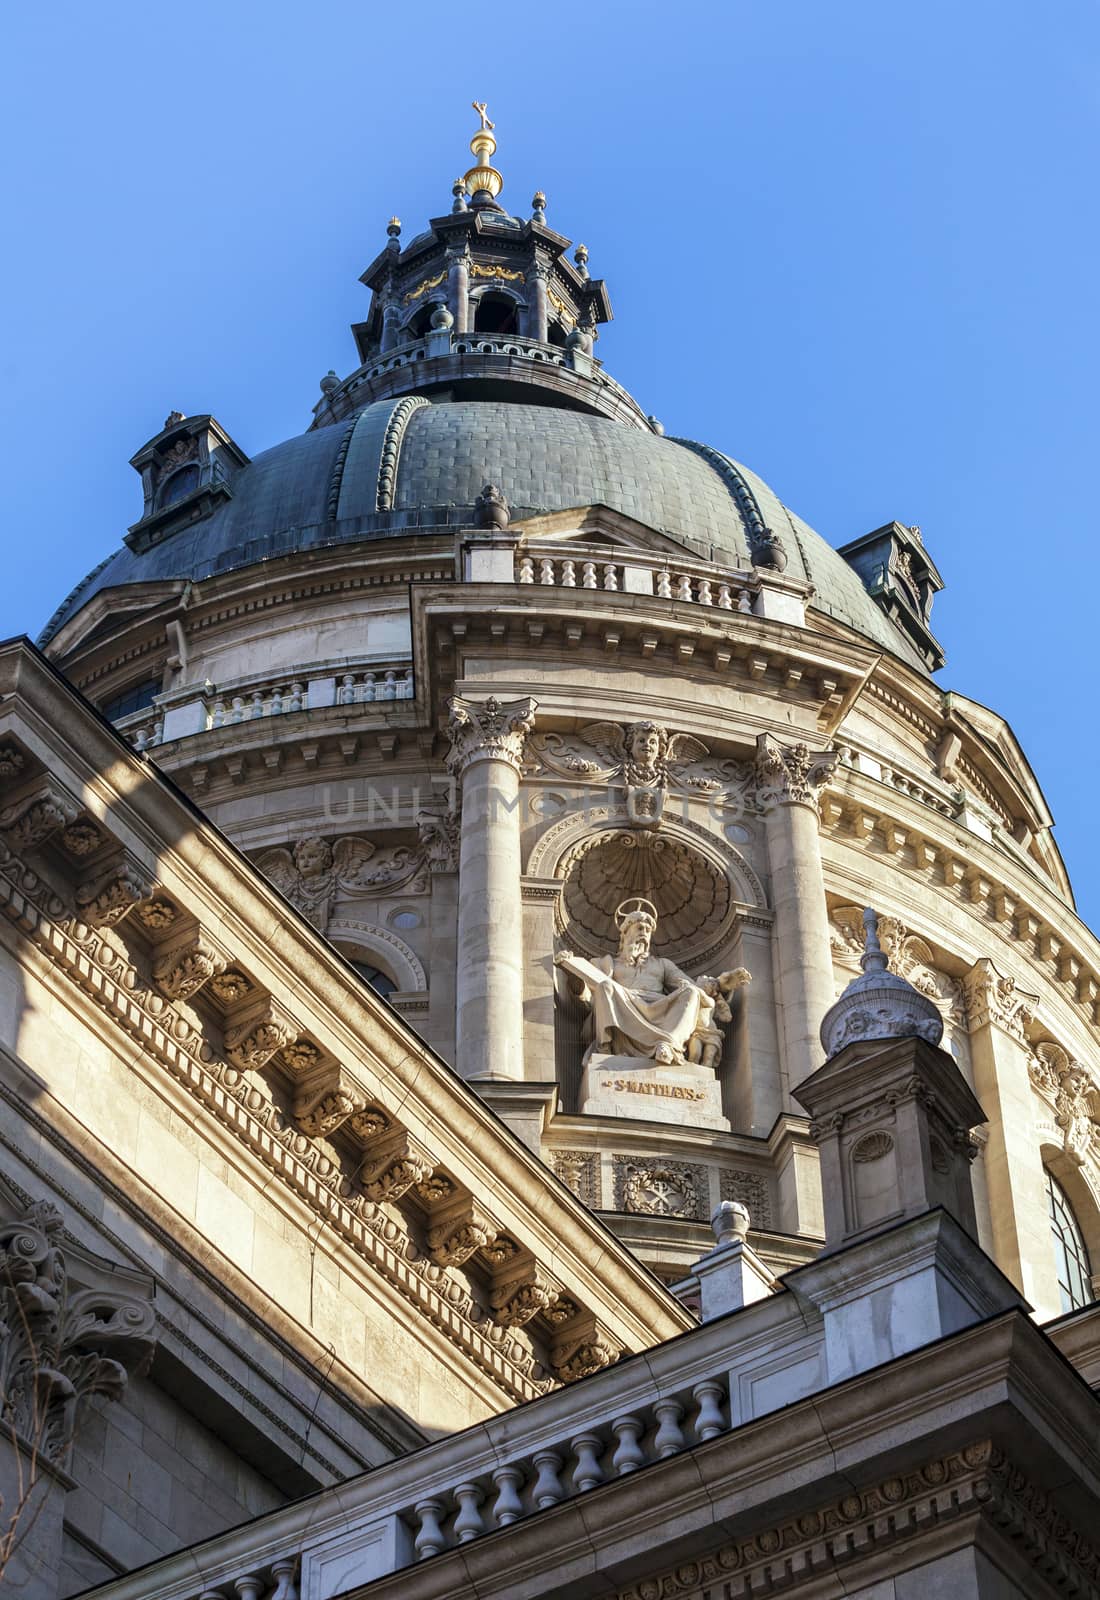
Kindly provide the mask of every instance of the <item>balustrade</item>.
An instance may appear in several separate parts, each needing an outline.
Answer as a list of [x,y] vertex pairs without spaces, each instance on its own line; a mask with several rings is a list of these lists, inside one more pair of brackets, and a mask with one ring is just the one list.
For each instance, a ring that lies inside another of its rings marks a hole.
[[[212,693],[209,685],[196,688],[193,702],[173,696],[172,709],[157,707],[120,719],[115,725],[138,752],[174,739],[255,720],[315,710],[332,705],[352,705],[413,699],[414,693],[413,667],[399,665],[386,667],[356,668],[344,671],[315,669],[296,678],[286,677],[222,688]],[[173,730],[172,717],[184,716],[191,725]],[[186,716],[192,707],[196,708],[194,717]]]
[[517,556],[516,580],[520,585],[600,590],[606,593],[637,592],[636,584],[628,581],[627,572],[647,574],[652,592],[660,599],[674,600],[730,612],[754,614],[756,587],[748,581],[703,571],[674,570],[637,556],[626,562],[525,553]]

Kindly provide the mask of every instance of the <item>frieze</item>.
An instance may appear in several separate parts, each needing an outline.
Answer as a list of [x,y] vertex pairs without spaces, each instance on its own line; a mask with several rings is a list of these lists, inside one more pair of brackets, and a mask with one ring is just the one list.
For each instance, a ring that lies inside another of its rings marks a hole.
[[674,1162],[662,1157],[613,1155],[614,1195],[616,1208],[622,1212],[706,1221],[710,1213],[709,1184],[706,1166],[696,1163]]
[[741,1169],[724,1169],[719,1174],[719,1200],[724,1201],[737,1201],[745,1205],[749,1211],[752,1225],[765,1230],[772,1226],[772,1207],[770,1186],[766,1176],[760,1173]]
[[802,1580],[817,1587],[823,1570],[834,1574],[840,1583],[842,1570],[912,1538],[921,1529],[975,1516],[985,1521],[1023,1557],[1045,1573],[1057,1572],[1062,1587],[1091,1594],[1100,1580],[1100,1548],[1063,1513],[1055,1500],[989,1440],[978,1440],[952,1454],[930,1460],[915,1470],[887,1478],[868,1489],[852,1489],[840,1498],[745,1537],[729,1541],[708,1554],[679,1563],[674,1569],[619,1590],[615,1600],[702,1600],[737,1600],[746,1595],[792,1591]]
[[552,1164],[555,1175],[584,1203],[594,1209],[600,1206],[599,1181],[599,1157],[597,1152],[565,1149],[558,1149],[552,1153]]

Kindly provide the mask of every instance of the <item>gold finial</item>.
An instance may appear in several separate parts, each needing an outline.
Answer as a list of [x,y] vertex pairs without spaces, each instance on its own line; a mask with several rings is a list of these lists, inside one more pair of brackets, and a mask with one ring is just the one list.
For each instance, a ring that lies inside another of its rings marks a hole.
[[480,126],[470,142],[470,148],[478,163],[466,173],[463,182],[472,196],[487,192],[494,200],[503,188],[503,176],[492,167],[490,160],[496,149],[496,142],[493,131],[495,124],[487,117],[487,102],[472,101],[472,106],[480,118]]

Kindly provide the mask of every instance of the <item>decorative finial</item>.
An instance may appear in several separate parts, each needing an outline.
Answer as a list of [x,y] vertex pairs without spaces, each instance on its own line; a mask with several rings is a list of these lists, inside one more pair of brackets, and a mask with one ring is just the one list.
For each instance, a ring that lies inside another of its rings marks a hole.
[[396,216],[392,216],[387,226],[388,243],[387,248],[391,250],[396,251],[400,249],[399,241],[401,230],[401,224],[400,219]]
[[742,1202],[735,1200],[723,1200],[714,1210],[711,1217],[711,1224],[718,1246],[723,1247],[737,1242],[742,1243],[746,1240],[751,1221],[750,1212]]
[[452,193],[453,197],[452,212],[457,213],[465,212],[468,208],[468,199],[466,189],[465,180],[459,176],[452,185]]
[[589,254],[587,246],[582,243],[577,245],[574,254],[574,258],[579,275],[585,280],[589,277],[587,265]]
[[831,1058],[846,1046],[857,1042],[919,1037],[935,1047],[943,1037],[943,1019],[935,1003],[899,974],[889,970],[889,959],[879,940],[877,912],[868,907],[864,912],[865,950],[861,958],[862,975],[851,982],[822,1019],[820,1035],[827,1057]]
[[861,966],[864,973],[879,973],[888,970],[888,957],[881,947],[878,934],[878,914],[870,907],[864,910],[862,918],[865,931],[865,950],[861,958]]
[[534,194],[532,201],[533,221],[545,223],[546,202],[546,196],[543,191],[539,190]]
[[164,422],[164,429],[170,428],[185,420],[185,414],[180,411],[171,410]]
[[477,164],[464,175],[463,186],[472,194],[474,206],[493,203],[503,188],[503,177],[489,162],[497,147],[493,131],[495,124],[488,118],[486,102],[472,101],[473,108],[480,116],[480,127],[469,143]]
[[330,369],[320,381],[321,392],[327,395],[339,387],[339,380],[334,369]]

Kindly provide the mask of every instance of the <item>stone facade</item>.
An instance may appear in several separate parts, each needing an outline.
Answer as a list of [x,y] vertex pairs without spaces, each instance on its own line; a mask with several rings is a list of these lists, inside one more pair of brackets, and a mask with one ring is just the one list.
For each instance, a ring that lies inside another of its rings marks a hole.
[[[608,375],[594,352],[608,291],[535,203],[529,220],[504,213],[483,106],[475,160],[448,213],[403,249],[397,220],[363,279],[372,293],[352,375],[326,378],[309,432],[252,464],[213,418],[174,414],[134,458],[145,500],[124,547],[61,606],[43,645],[0,648],[0,1250],[6,1411],[0,1489],[10,1507],[26,1462],[43,1505],[13,1567],[31,1600],[55,1600],[101,1579],[114,1600],[329,1600],[341,1594],[602,1594],[644,1600],[804,1588],[807,1595],[1038,1595],[1100,1586],[1088,1532],[1100,1482],[1092,1393],[1100,1372],[1090,1261],[1100,1266],[1100,943],[1075,915],[1044,799],[1005,721],[929,676],[942,657],[929,620],[939,576],[916,531],[893,524],[834,552],[748,471],[710,446],[670,438]],[[705,1025],[601,1055],[577,978],[610,953],[629,905],[645,911],[666,1010],[694,1000]],[[1050,1229],[1054,1194],[1075,1218],[1082,1258],[1067,1289]],[[834,1007],[860,969],[865,906],[879,912],[875,983]],[[710,1232],[733,1203],[750,1213],[736,1236]],[[48,1434],[28,1398],[42,1392],[63,1418]],[[891,582],[864,586],[881,557]]]

